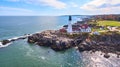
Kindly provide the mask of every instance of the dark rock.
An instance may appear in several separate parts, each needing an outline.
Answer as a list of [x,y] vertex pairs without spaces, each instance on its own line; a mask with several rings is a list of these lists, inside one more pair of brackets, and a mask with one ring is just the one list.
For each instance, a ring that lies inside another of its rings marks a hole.
[[26,39],[28,37],[21,37],[18,39]]
[[109,58],[110,56],[110,55],[106,53],[104,56],[105,58]]
[[35,41],[34,36],[29,36],[28,39],[28,43],[35,43]]
[[70,41],[70,45],[74,47],[75,46],[76,46],[74,42],[75,41]]
[[120,58],[118,54],[117,57],[118,58]]
[[14,39],[10,40],[13,41],[17,41]]
[[78,48],[80,52],[81,52],[85,51],[86,47],[84,45],[80,45]]
[[4,40],[3,39],[2,44],[5,45],[8,43],[10,43],[10,41],[8,40]]
[[81,39],[77,39],[74,41],[75,45],[79,45],[82,41]]
[[71,47],[72,46],[68,43],[61,41],[56,41],[55,44],[51,45],[51,48],[56,51],[62,51],[67,49]]
[[43,37],[42,41],[40,41],[43,45],[44,46],[48,46],[48,47],[52,45],[53,45],[53,41],[51,39],[47,38],[46,39],[44,38]]

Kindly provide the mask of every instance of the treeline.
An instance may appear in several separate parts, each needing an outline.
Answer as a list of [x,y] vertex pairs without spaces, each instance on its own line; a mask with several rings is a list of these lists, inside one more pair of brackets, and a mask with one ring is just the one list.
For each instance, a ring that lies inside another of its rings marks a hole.
[[115,15],[111,14],[112,15],[98,15],[92,16],[97,20],[111,20],[120,21],[120,13],[119,15]]

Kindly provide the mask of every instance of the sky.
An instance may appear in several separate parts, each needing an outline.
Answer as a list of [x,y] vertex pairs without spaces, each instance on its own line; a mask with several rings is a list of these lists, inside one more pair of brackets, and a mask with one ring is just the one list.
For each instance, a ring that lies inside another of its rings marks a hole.
[[45,16],[43,15],[51,16],[66,15],[90,15],[105,14],[120,14],[120,0],[0,0],[0,16],[30,16],[28,15],[33,16]]

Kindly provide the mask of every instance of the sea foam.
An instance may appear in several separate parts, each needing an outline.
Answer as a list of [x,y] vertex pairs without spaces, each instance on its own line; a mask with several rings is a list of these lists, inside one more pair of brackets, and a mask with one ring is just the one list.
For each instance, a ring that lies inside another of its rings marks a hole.
[[2,42],[0,42],[0,48],[9,46],[11,43],[9,43],[5,45],[2,44]]
[[30,35],[26,35],[17,37],[12,37],[14,38],[6,39],[10,41],[10,43],[3,45],[1,41],[0,43],[0,48],[9,46],[11,44],[12,40],[17,40],[28,37],[29,36],[31,36],[31,33]]

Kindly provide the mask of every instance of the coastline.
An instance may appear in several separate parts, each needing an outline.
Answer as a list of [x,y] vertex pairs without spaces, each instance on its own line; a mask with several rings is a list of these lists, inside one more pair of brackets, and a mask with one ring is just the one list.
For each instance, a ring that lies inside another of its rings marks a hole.
[[[18,38],[13,38],[6,40],[1,41],[0,43],[1,43],[1,47],[5,47],[9,45],[10,45],[11,42],[21,39],[26,39],[26,38],[28,39],[28,43],[31,43],[37,45],[46,47],[50,47],[52,49],[56,51],[63,51],[70,48],[75,47],[76,47],[77,50],[79,50],[79,52],[89,51],[92,52],[100,51],[104,53],[104,57],[107,58],[111,57],[110,56],[109,53],[112,53],[118,55],[115,57],[119,58],[120,54],[120,45],[119,47],[120,42],[117,43],[116,41],[120,41],[118,40],[114,40],[114,38],[117,38],[119,39],[120,35],[113,32],[113,34],[111,35],[107,34],[109,33],[102,35],[104,34],[100,35],[91,35],[87,33],[77,34],[73,34],[73,35],[65,33],[61,33],[57,30],[47,30],[39,33],[31,34],[29,34],[24,36],[16,37]],[[105,41],[103,40],[107,38],[108,38],[109,36],[109,38],[107,42]],[[115,41],[108,41],[112,39],[111,38]],[[4,46],[2,46],[3,43]],[[116,36],[117,34],[117,37]]]
[[[113,38],[112,39],[114,40],[114,38],[117,38],[119,39],[120,35],[116,33],[115,33],[111,35],[108,34],[108,33],[104,35],[94,35],[90,36],[88,33],[76,34],[73,35],[69,34],[61,33],[57,31],[52,30],[48,30],[40,33],[34,34],[33,35],[28,37],[28,43],[31,43],[36,44],[40,46],[43,46],[50,47],[54,50],[57,51],[61,51],[74,47],[78,47],[78,49],[80,52],[89,51],[95,52],[97,51],[101,51],[106,54],[104,56],[105,58],[109,58],[110,57],[108,53],[118,54],[117,55],[118,59],[119,58],[120,52],[119,48],[120,48],[119,44],[120,44],[119,40],[112,41],[111,42],[109,41],[104,40],[104,39],[108,39],[109,38],[107,37],[112,37],[110,38],[109,39]],[[117,34],[117,37],[116,36]],[[96,37],[93,37],[94,36]],[[119,42],[116,42],[117,41]]]

